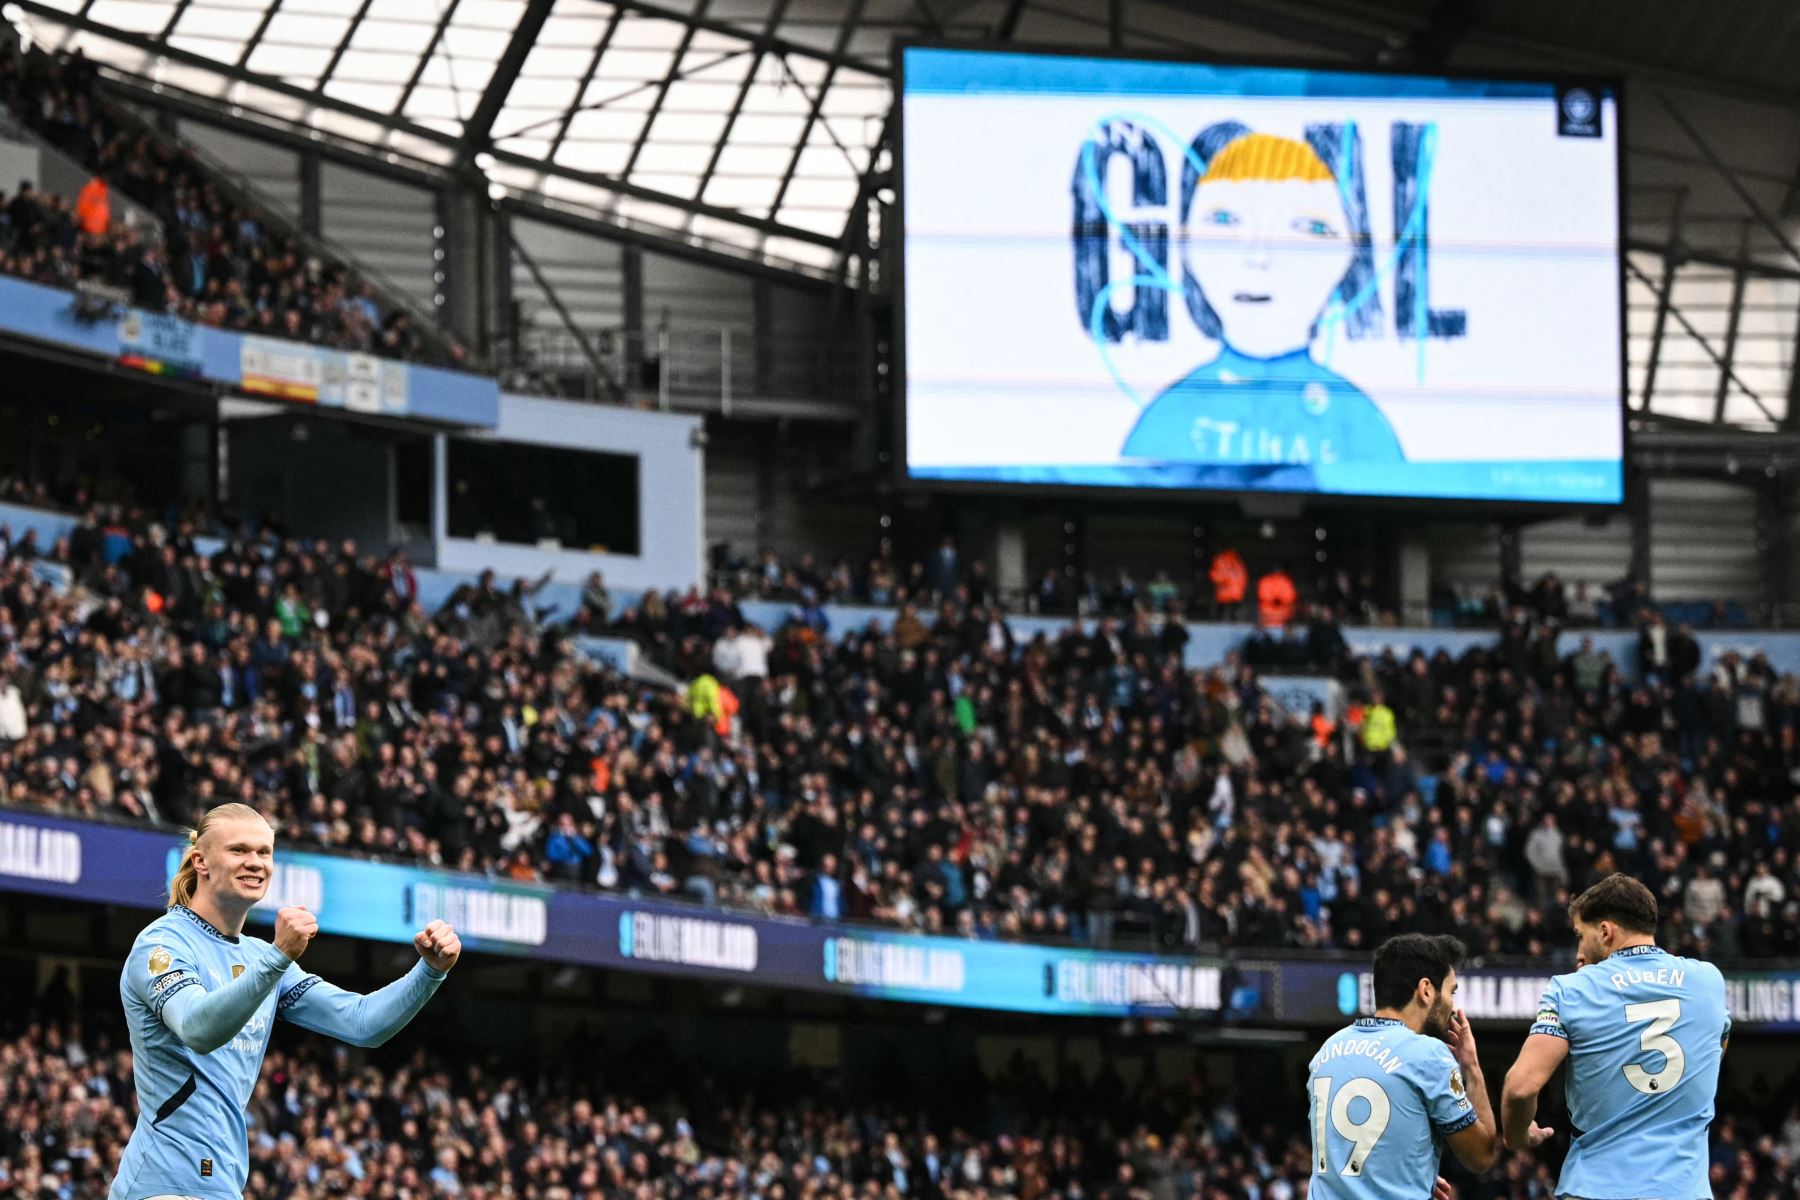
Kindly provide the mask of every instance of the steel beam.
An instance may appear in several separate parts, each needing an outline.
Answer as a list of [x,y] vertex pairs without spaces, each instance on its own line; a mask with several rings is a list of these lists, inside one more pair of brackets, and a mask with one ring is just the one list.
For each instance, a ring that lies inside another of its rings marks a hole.
[[[679,9],[666,7],[651,0],[609,0],[615,4],[646,16],[692,25],[699,29],[745,40],[755,40],[754,34],[731,22],[722,19],[697,16]],[[797,56],[823,62],[832,67],[847,67],[886,78],[891,75],[886,63],[867,61],[847,55],[842,50],[822,51],[781,37],[770,37],[767,49],[779,54]]]
[[[39,0],[8,0],[25,11],[59,24],[97,33],[119,43],[232,80],[356,118],[454,152],[459,140],[452,135],[397,114],[377,113],[325,93],[297,86],[277,77],[230,66],[177,47],[158,43],[152,37],[122,30],[55,9]],[[493,153],[496,160],[528,170],[546,173],[601,189],[775,236],[827,247],[836,247],[835,237],[647,188],[595,172],[583,171],[497,148]],[[202,106],[212,119],[230,121],[217,107]],[[166,86],[161,93],[152,92],[153,98],[169,93]]]
[[[792,180],[819,116],[825,99],[835,79],[837,65],[833,61],[828,67],[817,92],[812,98],[807,116],[768,214],[770,221],[777,218]],[[860,23],[867,0],[851,0],[848,11],[840,25],[834,48],[834,56],[841,58],[843,50],[849,43]],[[829,244],[836,245],[835,239],[825,239]]]
[[460,4],[460,0],[448,0],[428,42],[421,52],[416,65],[399,98],[394,105],[395,115],[404,114],[406,106],[422,78]]
[[[1728,393],[1731,369],[1734,362],[1747,277],[1746,272],[1740,269],[1733,273],[1733,284],[1727,320],[1723,358],[1724,368],[1721,372],[1716,391],[1713,419],[1714,423],[1723,423]],[[1747,221],[1742,231],[1740,253],[1747,253],[1750,227]]]
[[757,41],[750,67],[738,90],[736,97],[697,186],[695,199],[703,200],[737,121],[767,53],[769,43],[773,38],[792,0],[773,0],[761,34]]
[[343,57],[375,0],[361,0],[359,5],[344,33],[334,48],[332,55],[320,76],[319,86],[322,90],[324,85],[332,78]]
[[[629,179],[646,144],[672,85],[680,74],[683,61],[697,31],[697,27],[690,22],[684,29],[671,59],[669,70],[662,79],[637,137],[620,174],[621,178]],[[693,14],[694,18],[704,18],[711,0],[697,0]]]
[[[178,0],[158,36],[162,40],[167,40],[174,31],[180,20],[190,5],[192,0]],[[92,0],[86,0],[82,10],[84,14],[91,5]],[[273,8],[280,0],[266,0]]]
[[1775,220],[1763,207],[1723,161],[1689,119],[1665,93],[1657,91],[1655,95],[1672,120],[1680,127],[1707,161],[1776,241],[1796,263],[1800,265],[1800,249]]
[[564,140],[577,113],[583,110],[582,100],[597,72],[602,59],[623,19],[625,9],[615,7],[590,59],[570,105],[561,118],[557,131],[551,141],[546,157],[547,162],[553,161]]
[[1666,324],[1670,308],[1673,284],[1679,264],[1680,229],[1687,194],[1684,188],[1676,193],[1668,242],[1662,249],[1663,278],[1654,318],[1643,394],[1639,406],[1640,411],[1650,413]]
[[246,41],[235,64],[237,68],[244,69],[267,30],[280,6],[281,0],[266,0],[267,6],[250,37]]
[[1015,38],[1020,20],[1026,7],[1026,0],[1008,0],[1007,5],[995,25],[993,35],[997,41],[1010,41]]
[[495,122],[532,48],[536,42],[554,5],[554,0],[528,0],[527,6],[512,34],[473,112],[463,127],[461,157],[467,161],[487,146]]
[[[1731,366],[1700,331],[1692,325],[1678,307],[1671,305],[1668,313],[1696,342],[1716,366],[1720,368],[1728,382],[1736,385],[1770,422],[1778,424],[1779,420],[1756,391],[1751,388],[1736,375]],[[1641,269],[1626,259],[1626,269],[1648,285],[1652,282]]]
[[573,338],[587,361],[596,379],[602,383],[615,400],[623,397],[623,390],[619,381],[613,377],[587,335],[580,327],[552,284],[519,239],[513,238],[510,243],[510,250],[526,268],[565,328]]

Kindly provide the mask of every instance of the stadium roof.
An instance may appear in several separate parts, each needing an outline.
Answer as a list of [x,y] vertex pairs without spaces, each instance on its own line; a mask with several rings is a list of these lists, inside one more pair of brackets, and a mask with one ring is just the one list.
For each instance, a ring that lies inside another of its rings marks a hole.
[[825,266],[835,258],[864,179],[884,164],[890,46],[896,37],[934,36],[1209,53],[1257,54],[1424,65],[1456,61],[1618,71],[1791,107],[1800,105],[1800,4],[1789,0],[1593,0],[1574,7],[1562,0],[755,0],[9,0],[3,13],[38,42],[73,49],[145,83],[444,166],[476,162],[494,183],[800,263]]

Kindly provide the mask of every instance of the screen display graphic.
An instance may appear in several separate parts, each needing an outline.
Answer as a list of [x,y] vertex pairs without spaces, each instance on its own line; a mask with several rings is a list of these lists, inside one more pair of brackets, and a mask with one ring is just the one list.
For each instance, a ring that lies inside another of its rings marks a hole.
[[912,47],[902,51],[905,461],[913,479],[998,484],[1104,486],[1602,504],[1622,500],[1623,386],[1617,94],[1609,87]]

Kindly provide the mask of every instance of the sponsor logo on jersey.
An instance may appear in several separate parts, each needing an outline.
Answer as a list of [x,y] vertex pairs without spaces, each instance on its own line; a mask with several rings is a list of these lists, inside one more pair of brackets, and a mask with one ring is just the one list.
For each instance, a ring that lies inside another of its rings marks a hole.
[[168,971],[172,964],[172,954],[168,949],[161,947],[155,947],[148,956],[148,969],[151,974],[158,975]]

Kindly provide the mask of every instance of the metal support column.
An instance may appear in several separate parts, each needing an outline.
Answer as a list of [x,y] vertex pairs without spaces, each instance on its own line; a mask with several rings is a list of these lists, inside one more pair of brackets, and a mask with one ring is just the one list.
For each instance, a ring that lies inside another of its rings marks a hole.
[[1504,522],[1501,527],[1499,547],[1499,562],[1502,590],[1509,600],[1523,590],[1522,534],[1524,522],[1513,520]]
[[1651,334],[1651,345],[1646,368],[1644,387],[1638,408],[1643,412],[1650,412],[1660,360],[1660,354],[1671,302],[1673,284],[1679,264],[1682,218],[1688,192],[1683,188],[1676,193],[1667,241],[1662,260],[1663,272]]
[[442,258],[436,261],[443,278],[438,283],[438,292],[445,297],[442,312],[448,324],[467,345],[491,348],[505,327],[496,303],[500,294],[490,283],[508,273],[498,267],[505,259],[495,257],[499,244],[494,227],[499,218],[488,200],[480,176],[464,174],[455,186],[438,192]]
[[[1652,529],[1650,483],[1648,472],[1642,468],[1627,463],[1625,478],[1625,500],[1629,524],[1630,548],[1628,575],[1648,596],[1651,583],[1651,551]],[[1617,614],[1623,621],[1635,621],[1636,613]]]
[[625,386],[629,389],[639,385],[643,378],[643,364],[646,352],[646,325],[644,307],[643,248],[627,243],[621,250],[621,279],[624,337],[621,359]]
[[1779,472],[1766,477],[1765,484],[1759,491],[1757,542],[1761,578],[1762,624],[1771,627],[1780,627],[1786,598],[1788,551],[1785,526],[1789,489],[1786,475]]
[[495,319],[486,332],[490,342],[484,344],[491,355],[498,357],[503,346],[510,361],[517,361],[521,351],[519,314],[516,300],[512,267],[513,239],[510,213],[503,207],[495,207],[487,227],[492,241],[487,248],[486,261],[491,264],[491,301]]
[[758,396],[770,395],[773,324],[772,309],[774,290],[768,280],[759,277],[752,283],[753,327],[752,344],[748,351],[752,356],[754,390]]
[[[1713,422],[1721,424],[1724,420],[1728,395],[1733,374],[1732,366],[1734,362],[1747,277],[1745,269],[1741,266],[1734,271],[1720,375],[1716,389]],[[1747,220],[1742,227],[1740,241],[1740,256],[1748,256],[1750,237],[1750,224]]]
[[299,161],[300,203],[300,219],[303,230],[312,237],[321,237],[323,232],[322,199],[322,158],[315,150],[301,153]]

